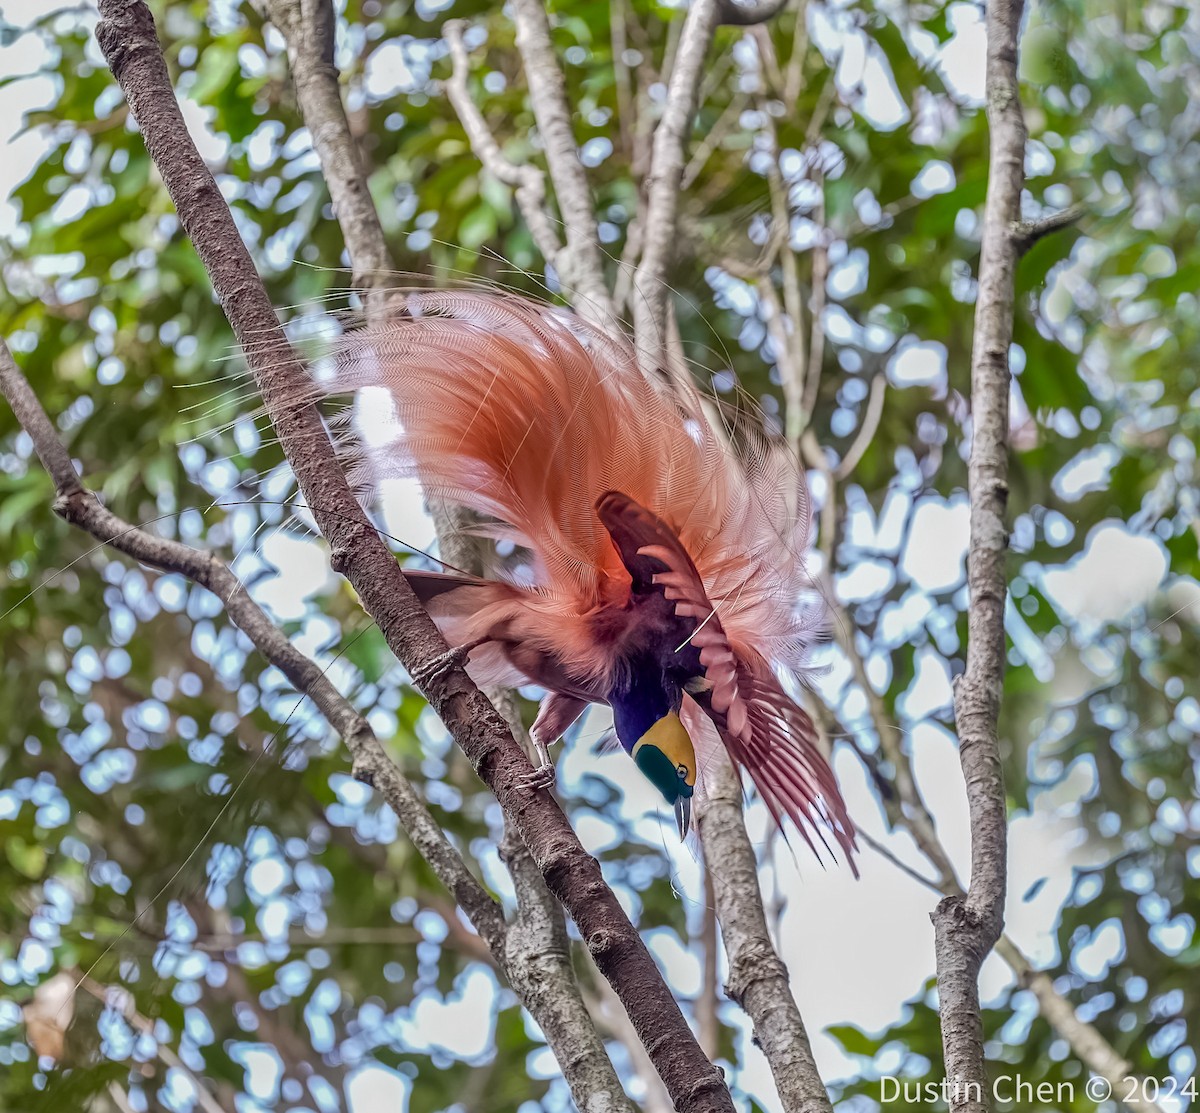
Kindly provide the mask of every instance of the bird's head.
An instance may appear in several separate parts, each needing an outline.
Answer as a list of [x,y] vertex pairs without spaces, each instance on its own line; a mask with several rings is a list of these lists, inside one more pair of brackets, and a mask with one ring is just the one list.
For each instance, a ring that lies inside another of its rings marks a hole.
[[674,809],[681,838],[685,837],[690,829],[691,815],[691,802],[696,782],[696,756],[694,747],[686,729],[675,711],[669,711],[648,728],[633,745],[632,755],[640,770],[659,790]]
[[651,664],[639,664],[630,670],[628,681],[611,694],[608,701],[613,709],[615,730],[622,747],[631,755],[639,768],[674,809],[681,837],[685,837],[690,829],[691,803],[697,776],[697,760],[693,743],[679,716],[684,691]]

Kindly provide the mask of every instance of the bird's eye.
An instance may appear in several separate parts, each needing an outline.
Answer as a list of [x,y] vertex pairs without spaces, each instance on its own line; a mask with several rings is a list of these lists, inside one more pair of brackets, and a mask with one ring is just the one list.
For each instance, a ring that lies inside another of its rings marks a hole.
[[677,764],[677,774],[681,780],[685,780],[688,775],[688,768],[682,763]]

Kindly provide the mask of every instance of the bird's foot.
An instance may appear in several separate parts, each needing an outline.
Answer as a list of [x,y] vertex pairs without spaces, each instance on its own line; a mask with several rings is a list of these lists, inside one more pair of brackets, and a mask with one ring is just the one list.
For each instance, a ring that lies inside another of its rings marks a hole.
[[438,655],[427,662],[414,668],[411,673],[411,678],[418,688],[425,690],[431,682],[455,668],[465,665],[471,652],[480,643],[476,642],[451,648],[446,652]]
[[553,786],[556,780],[556,769],[552,762],[536,766],[533,771],[521,778],[520,787],[534,791],[539,791]]

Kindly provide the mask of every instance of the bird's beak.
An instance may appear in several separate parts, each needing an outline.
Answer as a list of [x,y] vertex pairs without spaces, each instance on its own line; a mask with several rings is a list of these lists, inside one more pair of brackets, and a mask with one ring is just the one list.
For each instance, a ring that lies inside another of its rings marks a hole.
[[691,797],[680,797],[676,800],[675,811],[681,841],[685,839],[690,830],[691,816]]

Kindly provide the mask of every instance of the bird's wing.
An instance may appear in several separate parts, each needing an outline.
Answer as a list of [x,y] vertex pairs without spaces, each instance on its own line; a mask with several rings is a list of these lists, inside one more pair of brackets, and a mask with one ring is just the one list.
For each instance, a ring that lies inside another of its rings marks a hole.
[[423,605],[428,606],[434,599],[463,587],[487,587],[492,581],[459,573],[451,573],[420,570],[405,568],[403,572],[408,583]]
[[813,835],[832,853],[824,832],[830,831],[853,868],[854,830],[830,767],[819,750],[814,723],[785,690],[763,656],[730,642],[693,562],[672,529],[658,517],[619,492],[608,492],[597,501],[597,511],[631,575],[634,591],[659,590],[672,605],[703,670],[703,683],[688,691],[713,722],[737,767],[748,772],[778,824],[789,816],[812,850],[819,854]]
[[555,649],[572,623],[571,616],[538,608],[538,594],[510,583],[461,574],[404,569],[404,576],[451,646],[480,643],[468,656],[468,671],[477,684],[516,687],[533,684],[563,696],[586,702],[602,699],[603,687],[594,677],[573,675]]

